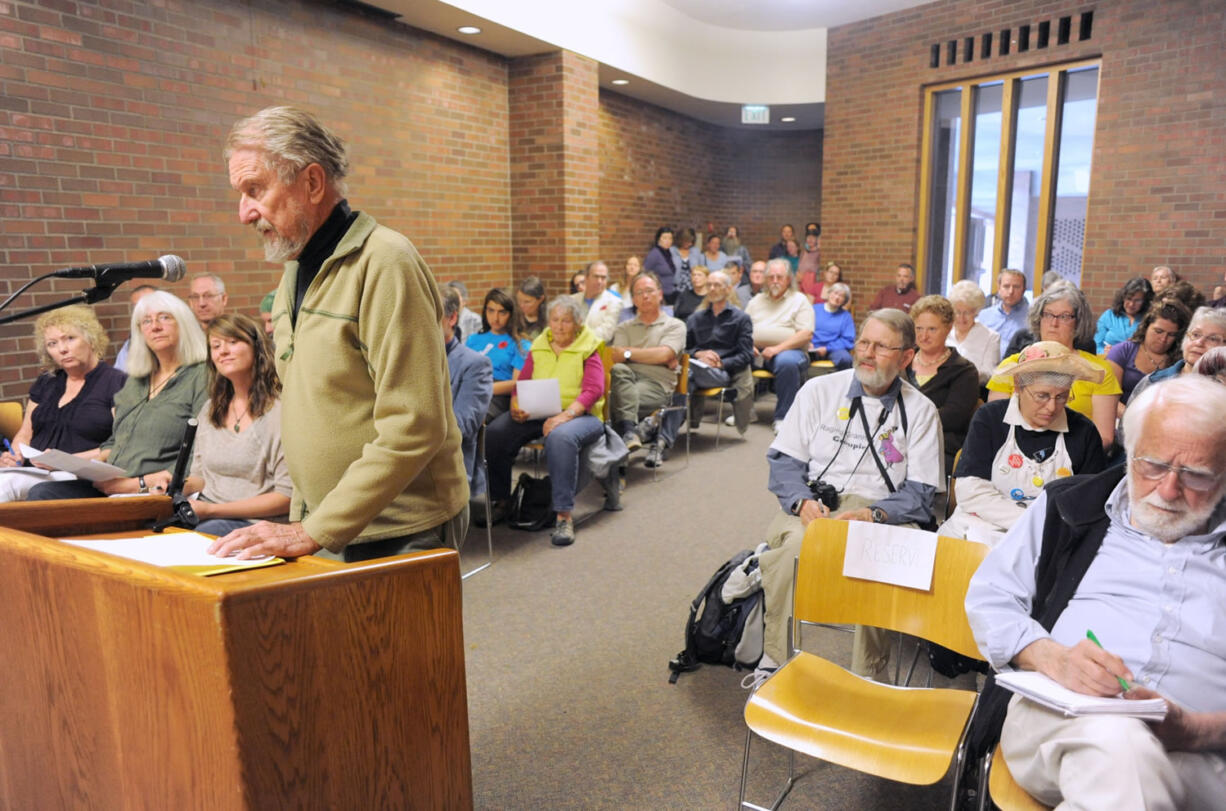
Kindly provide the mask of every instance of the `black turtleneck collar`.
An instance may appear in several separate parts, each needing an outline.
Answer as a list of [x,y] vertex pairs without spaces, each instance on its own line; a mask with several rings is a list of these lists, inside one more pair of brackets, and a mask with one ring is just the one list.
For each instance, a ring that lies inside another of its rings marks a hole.
[[311,237],[298,258],[298,269],[294,303],[292,311],[292,321],[296,324],[296,319],[306,291],[320,269],[323,261],[331,255],[359,213],[350,210],[346,200],[342,199],[334,208],[329,216]]

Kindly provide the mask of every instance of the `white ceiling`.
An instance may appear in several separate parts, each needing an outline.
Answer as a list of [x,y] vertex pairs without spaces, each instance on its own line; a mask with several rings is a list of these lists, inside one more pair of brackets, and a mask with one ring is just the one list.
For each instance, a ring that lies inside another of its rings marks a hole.
[[[389,11],[410,25],[511,58],[563,48],[598,61],[600,86],[721,126],[770,130],[815,129],[823,125],[825,93],[826,28],[920,5],[931,0],[585,0],[580,5],[571,0],[450,0],[364,0],[366,4]],[[772,122],[766,126],[740,124],[741,104],[770,104]],[[481,27],[479,35],[467,36],[456,32],[462,24]],[[615,87],[610,83],[617,78],[629,79],[629,85]],[[791,115],[798,120],[785,124],[779,119]]]

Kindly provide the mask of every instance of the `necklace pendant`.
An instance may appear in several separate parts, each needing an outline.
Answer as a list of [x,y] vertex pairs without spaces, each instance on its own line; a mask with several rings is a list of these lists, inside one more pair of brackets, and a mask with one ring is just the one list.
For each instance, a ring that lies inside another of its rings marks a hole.
[[235,433],[240,433],[241,417],[240,420],[235,423],[233,427],[233,429]]

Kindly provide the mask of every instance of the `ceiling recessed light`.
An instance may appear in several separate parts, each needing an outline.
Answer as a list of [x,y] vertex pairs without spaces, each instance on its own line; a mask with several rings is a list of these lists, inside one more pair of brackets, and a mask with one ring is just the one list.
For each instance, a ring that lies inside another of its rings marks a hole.
[[783,123],[792,123],[796,121],[796,118],[793,116],[786,116],[779,119]]
[[481,33],[482,29],[475,26],[467,25],[458,27],[457,31],[462,34],[469,35],[476,35]]
[[620,86],[629,84],[629,80],[624,78],[620,78],[611,80],[611,84]]

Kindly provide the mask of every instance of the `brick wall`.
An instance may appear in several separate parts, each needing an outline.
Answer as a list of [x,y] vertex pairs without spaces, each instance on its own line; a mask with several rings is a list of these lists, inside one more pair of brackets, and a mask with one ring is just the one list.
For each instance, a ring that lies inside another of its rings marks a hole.
[[822,134],[819,130],[790,133],[762,133],[717,127],[608,91],[600,91],[600,245],[603,256],[615,265],[613,275],[618,277],[623,260],[632,253],[642,257],[650,247],[656,229],[665,224],[703,230],[709,222],[721,230],[728,225],[737,225],[753,259],[765,258],[770,247],[778,238],[779,225],[790,221],[800,232],[807,220],[821,221]]
[[[353,169],[349,195],[353,204],[410,236],[440,279],[463,278],[476,290],[507,282],[511,273],[506,60],[396,23],[321,3],[163,0],[98,4],[0,1],[0,292],[8,293],[33,276],[61,267],[180,254],[191,272],[211,271],[226,277],[233,306],[252,313],[280,272],[263,261],[257,240],[236,222],[236,203],[219,153],[232,121],[271,103],[292,103],[314,109],[349,142]],[[30,321],[0,328],[0,399],[23,397],[36,372]],[[117,348],[126,333],[126,290],[98,308]],[[82,289],[82,284],[61,282],[20,298],[17,307],[46,303]],[[186,281],[171,289],[186,296]]]
[[[947,0],[831,30],[829,37],[823,192],[823,253],[846,260],[857,296],[869,295],[889,280],[896,262],[915,254],[923,85],[1101,55],[1100,86],[1082,279],[1094,309],[1106,307],[1115,289],[1130,276],[1147,273],[1155,264],[1168,264],[1207,292],[1221,280],[1223,237],[1226,227],[1226,54],[1222,47],[1226,5],[1214,0],[1174,0],[1162,4],[1139,0],[1119,0],[1095,5],[1039,0]],[[1035,26],[1043,20],[1053,20],[1052,45],[1045,49],[929,69],[930,44],[1028,24]],[[1073,43],[1056,47],[1054,21],[1065,14],[1074,17]],[[1077,43],[1076,21],[1081,11],[1094,8],[1093,38]]]
[[516,281],[533,274],[542,278],[551,294],[564,290],[570,273],[592,259],[599,188],[597,105],[597,65],[592,60],[564,51],[513,59],[509,67],[510,151],[512,210],[512,264]]

